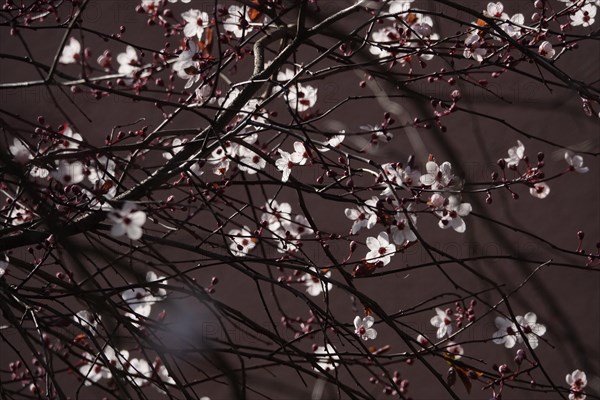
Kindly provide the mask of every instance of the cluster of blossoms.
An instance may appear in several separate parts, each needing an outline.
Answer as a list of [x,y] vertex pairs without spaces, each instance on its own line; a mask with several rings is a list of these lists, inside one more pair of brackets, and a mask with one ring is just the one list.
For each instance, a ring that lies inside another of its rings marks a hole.
[[539,337],[543,336],[546,332],[546,328],[544,325],[537,323],[537,316],[533,312],[529,312],[522,316],[516,316],[516,323],[510,319],[503,317],[496,317],[495,324],[498,330],[493,335],[493,341],[497,344],[503,344],[507,348],[513,348],[516,343],[523,343],[524,339],[516,324],[518,324],[532,349],[538,348],[539,342]]
[[[537,45],[538,54],[550,60],[555,58],[556,52],[551,41],[544,39],[545,35],[539,36],[536,31],[540,22],[543,18],[542,13],[537,10],[531,17],[533,25],[529,26],[525,24],[525,18],[523,14],[517,13],[511,16],[504,11],[504,4],[500,2],[490,2],[483,12],[484,16],[493,20],[496,25],[503,30],[505,35],[511,39],[518,40],[529,34],[534,36],[528,45]],[[505,42],[507,38],[497,32],[481,29],[487,27],[487,23],[481,19],[471,24],[479,28],[469,30],[464,42],[463,56],[467,59],[471,58],[480,63],[487,57],[495,54],[496,48],[494,42]],[[559,0],[567,3],[570,11],[568,14],[570,19],[568,24],[561,26],[561,30],[565,30],[568,25],[574,27],[578,26],[589,27],[594,23],[598,4],[595,0]],[[544,2],[536,2],[536,9],[544,9]]]
[[[107,344],[97,354],[85,353],[81,356],[82,362],[78,370],[84,378],[86,386],[104,379],[111,379],[116,372],[125,373],[131,384],[138,387],[151,385],[164,394],[163,386],[176,384],[158,357],[152,364],[143,358],[131,358],[128,350],[119,350]],[[164,277],[159,277],[154,271],[149,271],[146,275],[146,280],[152,287],[140,287],[128,289],[121,293],[121,297],[131,311],[125,313],[125,317],[130,319],[133,325],[141,327],[145,319],[149,317],[152,307],[156,302],[164,300],[168,294],[163,285],[168,285]],[[82,310],[74,316],[75,323],[92,336],[96,336],[99,331],[100,316],[94,314],[86,310]],[[155,383],[157,378],[163,383],[159,386]]]
[[159,277],[153,271],[149,271],[146,275],[146,281],[152,285],[152,288],[144,287],[138,287],[127,290],[121,293],[121,297],[132,311],[125,314],[125,317],[130,318],[134,325],[140,325],[140,321],[142,321],[150,315],[154,304],[165,299],[167,294],[166,289],[160,286],[167,285],[166,277]]
[[[111,379],[115,373],[123,373],[128,379],[130,383],[136,387],[141,387],[149,385],[163,393],[165,385],[174,385],[175,381],[169,374],[165,366],[157,358],[152,364],[143,358],[130,358],[130,353],[126,350],[119,350],[108,345],[106,345],[100,352],[94,355],[87,353],[82,354],[82,364],[79,368],[79,372],[85,379],[84,385],[88,386],[103,379]],[[161,383],[160,387],[156,382],[157,377]]]
[[415,232],[417,220],[418,203],[412,203],[407,206],[400,206],[394,195],[396,189],[415,190],[419,188],[429,189],[432,193],[427,201],[421,202],[426,206],[425,210],[436,216],[440,228],[445,229],[451,228],[455,231],[461,233],[465,232],[467,226],[462,218],[469,215],[472,209],[470,204],[461,202],[460,197],[455,194],[450,194],[450,190],[460,189],[462,182],[453,174],[451,163],[445,162],[440,165],[431,160],[426,163],[426,173],[422,174],[411,166],[406,166],[396,163],[390,163],[382,165],[383,175],[379,176],[378,181],[382,183],[384,187],[380,195],[386,198],[394,208],[393,212],[386,209],[382,200],[375,196],[353,209],[345,208],[345,216],[353,222],[350,233],[355,236],[362,228],[371,229],[379,222],[387,226],[387,230],[379,233],[376,237],[367,237],[366,244],[369,250],[364,260],[366,263],[384,266],[390,263],[392,257],[397,251],[396,246],[405,247],[418,240]]
[[[550,186],[543,180],[544,176],[542,169],[544,166],[544,157],[543,153],[538,153],[537,158],[537,165],[531,164],[529,159],[525,154],[525,147],[522,142],[518,140],[517,145],[508,149],[508,157],[499,160],[498,164],[502,170],[504,183],[508,181],[504,170],[507,168],[516,172],[519,176],[513,181],[527,183],[530,187],[529,193],[534,197],[541,199],[546,198],[550,192]],[[568,166],[568,171],[574,171],[580,173],[587,173],[590,169],[583,165],[584,161],[580,155],[576,155],[572,152],[567,150],[564,154],[564,158]],[[524,163],[526,168],[524,172],[519,170],[520,163]]]
[[413,62],[424,63],[434,58],[434,54],[430,47],[439,39],[439,35],[433,32],[433,21],[431,17],[412,8],[412,0],[395,0],[389,2],[387,11],[384,18],[385,22],[392,22],[392,24],[372,32],[369,50],[371,54],[394,64],[399,64],[403,66],[412,66]]

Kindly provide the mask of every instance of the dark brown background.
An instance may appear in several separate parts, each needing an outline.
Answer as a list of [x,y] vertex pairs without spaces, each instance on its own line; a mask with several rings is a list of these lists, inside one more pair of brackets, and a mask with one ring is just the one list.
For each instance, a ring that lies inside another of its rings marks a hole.
[[[513,297],[513,308],[518,315],[532,310],[549,330],[544,337],[552,346],[542,342],[537,352],[555,382],[564,386],[564,375],[577,368],[588,372],[588,393],[600,394],[599,359],[600,318],[600,275],[581,270],[551,266],[539,271],[531,281]],[[592,171],[584,175],[573,174],[550,183],[552,192],[546,200],[535,199],[520,188],[521,199],[514,202],[507,193],[495,193],[493,206],[485,206],[482,196],[467,197],[476,212],[484,213],[516,227],[534,232],[560,247],[575,250],[577,230],[586,231],[585,248],[590,249],[600,238],[599,204],[600,198],[600,164],[597,158],[587,156],[585,161]],[[506,103],[482,90],[465,88],[463,106],[504,119],[522,130],[566,146],[581,146],[592,153],[600,150],[598,119],[588,118],[582,113],[580,97],[572,91],[555,89],[551,92],[538,83],[508,73],[490,83],[488,89],[504,98]],[[542,150],[546,155],[548,171],[561,171],[565,166],[560,149],[524,137],[496,122],[458,113],[445,120],[448,129],[443,142],[435,131],[419,130],[428,151],[441,160],[451,158],[459,161],[468,181],[487,180],[496,160],[519,140],[523,141],[530,157]],[[467,217],[467,232],[463,235],[437,229],[435,221],[422,218],[418,226],[425,239],[457,258],[477,255],[524,255],[532,259],[576,262],[575,258],[562,256],[543,243],[507,230],[497,229],[473,217]],[[361,281],[356,284],[390,313],[454,289],[434,267],[422,269]],[[84,94],[73,97],[91,119],[89,123],[58,95],[86,140],[99,145],[114,125],[127,124],[143,117],[151,127],[161,121],[161,115],[146,104],[112,96],[97,102]],[[83,18],[87,26],[108,33],[116,33],[120,24],[128,27],[124,39],[143,46],[158,47],[166,40],[157,28],[147,28],[144,16],[132,12],[137,0],[93,0]],[[221,281],[215,297],[246,313],[264,326],[269,326],[252,281],[232,270],[201,270],[196,277],[206,282],[215,274]],[[32,119],[41,113],[55,126],[64,121],[49,101],[45,88],[0,91],[0,108]],[[257,371],[249,374],[250,383],[279,399],[309,399],[314,379],[308,378],[308,387],[303,387],[294,373],[280,369],[269,372]],[[166,304],[174,321],[184,321],[176,327],[181,334],[191,340],[225,336],[203,308]],[[351,103],[332,115],[326,123],[356,131],[358,126],[381,121],[382,111],[373,100]],[[598,78],[599,44],[592,44],[567,55],[556,64],[574,77],[588,82]],[[319,83],[318,109],[325,110],[348,96],[368,93],[358,88],[357,75],[348,73]],[[535,265],[499,260],[471,263],[473,267],[512,289],[534,269]],[[401,367],[402,376],[411,380],[411,395],[417,399],[441,399],[447,397],[420,365]],[[23,31],[36,60],[50,65],[63,30]],[[345,233],[351,225],[340,210],[315,198],[308,198],[315,220],[331,232]],[[465,344],[465,351],[485,358],[487,364],[511,362],[515,352],[493,344]],[[372,157],[381,162],[402,161],[413,151],[401,131],[397,131],[393,142]],[[19,63],[0,60],[1,83],[39,79],[34,69]],[[426,253],[417,245],[406,254],[395,255],[388,269],[428,261]],[[492,317],[488,316],[460,338],[465,341],[490,337],[495,330]],[[0,53],[26,55],[19,42],[4,27],[0,33]],[[333,290],[330,307],[349,321],[354,317],[349,298]],[[124,50],[124,45],[102,42],[88,34],[85,40],[96,58],[106,47],[115,55]],[[448,266],[446,271],[474,291],[484,286],[456,266]],[[435,331],[428,321],[433,314],[422,314],[402,321],[433,336]],[[214,400],[231,398],[225,385],[208,383],[201,389]],[[395,352],[404,350],[400,340],[385,329],[380,329],[376,345],[390,344]],[[415,89],[446,96],[453,89],[443,83],[419,84]],[[531,11],[530,1],[508,1],[504,3],[510,14],[522,10],[527,17]],[[506,392],[505,399],[546,399],[548,393]],[[202,123],[191,115],[181,115],[172,127],[198,127]],[[190,4],[172,6],[178,12],[190,8],[210,8],[212,3],[194,1]],[[232,80],[242,82],[252,61],[247,57]],[[0,364],[3,372],[12,357],[5,344],[1,347]],[[294,211],[299,212],[294,193],[284,191],[281,198],[292,202]],[[308,179],[314,173],[296,168],[293,173],[299,179]],[[301,303],[290,296],[284,298],[290,309],[300,309]],[[320,2],[324,10],[335,10],[342,2]],[[92,389],[84,388],[78,398],[97,398]],[[251,340],[244,332],[232,330],[231,334],[243,341]],[[480,393],[477,386],[471,398],[488,398],[490,393]],[[475,8],[482,10],[486,2],[467,2]],[[341,256],[347,249],[334,247],[332,251]],[[60,66],[75,75],[76,66]],[[174,260],[190,256],[166,253]],[[65,390],[76,381],[69,377],[65,381]],[[439,373],[445,373],[447,366],[439,362]],[[490,294],[486,300],[496,303],[499,299]],[[161,399],[162,395],[147,392],[151,398]],[[306,51],[306,61],[316,54]],[[417,0],[414,5],[427,8],[421,1]],[[545,381],[537,371],[535,375],[540,382]],[[373,386],[374,396],[382,390]],[[325,257],[315,252],[314,259]],[[467,397],[461,387],[456,390]]]

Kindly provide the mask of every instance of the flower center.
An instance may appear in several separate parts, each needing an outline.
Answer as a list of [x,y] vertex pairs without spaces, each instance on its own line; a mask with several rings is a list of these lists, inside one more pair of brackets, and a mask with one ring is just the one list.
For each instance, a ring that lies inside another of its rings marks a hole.
[[381,255],[385,255],[387,251],[385,247],[381,247],[378,249],[378,253]]

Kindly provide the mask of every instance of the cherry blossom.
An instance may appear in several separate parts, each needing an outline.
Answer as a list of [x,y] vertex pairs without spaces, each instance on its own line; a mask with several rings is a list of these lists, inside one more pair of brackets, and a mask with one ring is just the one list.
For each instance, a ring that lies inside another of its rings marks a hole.
[[452,167],[450,162],[445,162],[438,166],[437,162],[431,161],[426,162],[426,174],[421,175],[420,180],[423,185],[430,186],[434,190],[440,190],[449,186],[450,186],[454,178],[452,171]]
[[83,181],[85,177],[83,173],[83,164],[78,161],[71,163],[64,160],[61,160],[58,165],[58,169],[52,172],[51,175],[54,179],[64,185],[71,185],[79,183]]
[[12,155],[14,157],[15,161],[22,164],[25,163],[29,160],[33,159],[33,156],[30,151],[28,147],[18,138],[14,138],[13,144],[9,146],[9,151]]
[[278,170],[282,171],[282,176],[281,181],[285,183],[289,180],[289,177],[291,173],[291,170],[294,164],[292,160],[291,154],[278,148],[278,151],[281,157],[274,162]]
[[[532,312],[528,312],[523,316],[516,316],[517,323],[521,326],[521,328],[527,339],[532,349],[538,348],[539,341],[539,337],[544,335],[546,331],[546,327],[544,325],[537,323],[537,318],[536,314]],[[518,339],[520,343],[524,340],[521,335],[519,335]]]
[[419,334],[416,339],[419,344],[424,348],[431,346],[432,344],[430,340],[424,336],[420,334]]
[[159,282],[159,289],[154,290],[153,295],[156,301],[163,300],[167,297],[167,292],[165,288],[160,286],[167,285],[168,283],[164,276],[159,276],[153,271],[148,271],[146,274],[146,281],[150,283]]
[[345,137],[345,131],[341,129],[340,134],[332,136],[325,144],[328,147],[320,147],[318,150],[321,152],[326,152],[330,150],[330,148],[335,148],[339,147],[342,142],[344,141]]
[[384,27],[372,33],[372,40],[373,44],[369,48],[369,52],[374,55],[380,58],[386,58],[391,55],[390,48],[394,45],[398,45],[400,36],[396,29],[389,27]]
[[540,44],[538,51],[540,55],[544,57],[549,59],[553,59],[556,52],[553,48],[552,44],[548,41],[545,41]]
[[502,3],[500,2],[490,2],[487,6],[485,12],[484,10],[484,15],[488,16],[493,18],[508,19],[508,15],[507,14],[502,11],[504,11],[504,7]]
[[[157,360],[153,365],[154,371],[156,372],[156,376],[161,380],[163,384],[175,385],[175,381],[170,375],[166,367]],[[165,394],[165,391],[159,386],[155,384],[153,387],[159,392]],[[200,399],[202,400],[204,398],[204,397]]]
[[258,154],[251,150],[243,146],[239,146],[238,153],[240,157],[238,164],[238,168],[242,171],[244,171],[251,175],[257,174],[261,170],[265,168],[267,163],[264,157],[262,157]]
[[463,56],[468,59],[468,58],[472,58],[480,63],[483,61],[485,54],[486,56],[487,50],[481,47],[480,37],[477,33],[473,33],[466,38],[464,42],[465,46],[463,53]]
[[512,320],[500,316],[495,318],[495,324],[498,330],[493,334],[493,342],[497,344],[503,344],[507,348],[513,348],[517,342],[519,336],[518,330],[515,324]]
[[338,362],[340,358],[337,354],[337,352],[331,344],[327,343],[326,346],[318,346],[314,353],[316,357],[316,363],[318,367],[314,367],[315,371],[319,372],[322,370],[334,370],[339,364]]
[[141,238],[143,233],[142,227],[146,221],[146,214],[142,211],[137,209],[137,205],[133,202],[127,201],[120,210],[114,210],[107,215],[112,220],[113,224],[111,231],[111,235],[117,237],[121,236],[125,234],[132,240],[137,240]]
[[210,19],[209,15],[205,12],[195,9],[191,9],[181,14],[182,17],[186,22],[183,32],[186,37],[192,38],[196,35],[198,39],[201,39],[205,29],[208,27]]
[[294,142],[294,152],[290,156],[293,163],[299,165],[305,165],[310,159],[310,153],[302,142]]
[[240,38],[243,36],[244,30],[247,34],[249,28],[248,23],[249,17],[246,15],[244,15],[244,7],[233,5],[228,8],[228,13],[227,17],[223,23],[224,30],[231,32],[236,38]]
[[93,313],[87,310],[81,310],[73,316],[74,321],[85,329],[89,331],[93,335],[97,335],[97,328],[101,318],[101,316]]
[[351,234],[356,234],[363,228],[371,229],[376,224],[377,220],[377,216],[375,212],[377,208],[377,204],[379,200],[377,197],[373,197],[366,201],[364,206],[359,206],[355,209],[345,209],[345,214],[348,219],[354,221],[351,230]]
[[80,146],[80,144],[83,140],[81,134],[74,132],[69,124],[63,124],[61,131],[62,137],[65,137],[60,142],[58,147],[62,149],[78,149]]
[[230,247],[231,252],[236,256],[243,256],[247,255],[249,251],[253,249],[256,245],[256,239],[254,239],[249,227],[245,226],[241,229],[234,229],[228,232],[231,240],[233,241]]
[[145,288],[131,288],[121,293],[121,297],[128,305],[132,312],[126,312],[124,317],[130,318],[133,324],[137,326],[139,323],[140,319],[148,318],[151,313],[152,307],[156,302],[157,300],[149,290]]
[[323,276],[326,278],[330,278],[332,272],[329,270],[324,273],[317,271],[317,269],[313,267],[309,267],[309,270],[313,273],[305,273],[302,279],[306,287],[306,291],[309,295],[314,297],[318,296],[325,291],[329,292],[333,287],[332,283],[328,282],[326,283],[319,279],[319,276]]
[[583,393],[583,389],[587,386],[587,382],[588,384],[586,373],[576,368],[572,373],[566,375],[566,383],[570,386],[571,392],[569,395],[569,400],[585,400],[587,396]]
[[144,359],[140,359],[132,358],[129,362],[127,370],[127,375],[128,377],[134,385],[140,387],[145,385],[148,381],[153,376],[154,372],[150,364]]
[[543,199],[547,197],[550,192],[550,188],[549,185],[544,182],[539,182],[532,185],[534,186],[530,188],[530,194],[535,197],[541,199]]
[[187,79],[187,82],[184,88],[187,89],[200,80],[201,76],[199,70],[200,65],[198,60],[199,52],[199,48],[193,39],[188,42],[188,48],[182,51],[173,65],[173,69],[181,79]]
[[316,103],[317,99],[317,95],[318,89],[312,86],[308,85],[302,85],[297,83],[289,86],[287,91],[285,95],[285,98],[291,108],[299,112],[303,112],[313,107]]
[[445,349],[452,357],[455,360],[459,360],[462,356],[464,354],[464,350],[462,346],[452,341],[449,341]]
[[238,144],[234,143],[227,142],[223,144],[225,145],[217,148],[212,152],[211,157],[207,161],[209,163],[214,165],[212,172],[216,175],[225,175],[229,169],[231,164],[232,158],[236,156],[238,152]]
[[575,14],[570,16],[571,20],[571,26],[578,26],[580,25],[584,27],[588,27],[592,25],[595,21],[594,17],[596,16],[597,8],[594,4],[587,4],[577,10]]
[[392,0],[389,4],[389,11],[387,11],[391,14],[400,14],[405,13],[410,10],[411,4],[414,0]]
[[80,367],[79,371],[87,380],[83,383],[87,386],[102,379],[112,379],[112,374],[111,370],[106,364],[105,358],[110,363],[111,367],[120,370],[125,370],[129,357],[129,352],[126,350],[118,350],[108,345],[101,351],[102,355],[93,356],[88,353],[82,354],[82,359],[88,361]]
[[367,316],[363,318],[356,316],[354,320],[355,333],[365,341],[369,339],[374,340],[377,336],[377,331],[372,327],[374,323],[374,318],[371,316]]
[[508,149],[508,153],[509,157],[504,159],[508,167],[514,166],[518,166],[519,162],[523,159],[524,155],[525,147],[521,141],[517,139],[517,146],[514,146]]
[[265,209],[265,213],[262,214],[261,220],[267,222],[267,227],[270,231],[274,232],[280,229],[283,225],[284,221],[291,221],[291,208],[290,204],[285,202],[279,203],[273,199],[269,199],[266,204]]
[[587,173],[589,170],[589,168],[583,166],[584,161],[582,156],[578,155],[576,155],[572,152],[570,151],[566,151],[564,156],[565,160],[571,169],[579,173]]
[[[417,241],[417,237],[410,227],[410,225],[403,214],[397,213],[395,217],[396,224],[391,227],[391,232],[394,243],[398,245],[403,245],[406,241],[411,242]],[[411,213],[409,216],[413,225],[416,226],[417,216]]]
[[[105,156],[101,156],[94,160],[88,169],[88,173],[87,178],[89,182],[95,185],[100,186],[110,180],[114,179],[115,176],[116,164],[113,160],[108,158]],[[116,192],[116,187],[114,189]]]
[[[417,169],[413,169],[409,166],[404,167],[397,163],[387,163],[382,165],[382,168],[388,181],[392,184],[400,186],[412,186],[420,182],[421,174]],[[382,191],[381,196],[390,196],[393,192],[393,188],[389,183],[386,188]]]
[[76,63],[80,61],[81,57],[81,44],[75,38],[71,37],[68,42],[64,47],[62,51],[61,55],[58,61],[63,64],[67,64]]
[[[287,90],[284,95],[286,101],[292,109],[299,112],[303,112],[314,106],[317,100],[317,88],[295,81],[287,87]],[[277,78],[278,81],[285,81],[286,83],[292,80],[296,74],[295,72],[289,69],[287,69],[278,73]]]
[[472,208],[470,203],[461,203],[459,197],[455,196],[450,196],[448,199],[448,204],[444,211],[437,212],[441,218],[438,224],[440,228],[445,229],[452,228],[459,233],[464,233],[466,230],[466,225],[462,218],[470,214]]
[[272,235],[277,239],[279,252],[284,253],[292,251],[294,252],[298,250],[301,244],[301,240],[302,236],[313,233],[313,231],[309,224],[309,222],[303,215],[296,215],[293,221],[286,220],[282,220],[281,228]]
[[171,3],[176,3],[177,1],[181,1],[183,3],[189,3],[192,1],[190,0],[167,0]]
[[11,225],[14,226],[20,225],[24,223],[29,222],[33,220],[34,215],[32,211],[17,203],[14,201],[6,218],[6,222]]
[[452,331],[452,320],[449,314],[445,311],[441,309],[436,307],[435,311],[437,315],[431,318],[430,322],[434,327],[438,328],[435,336],[439,339],[443,338],[446,334],[451,335]]
[[389,238],[387,232],[382,232],[376,237],[367,237],[366,244],[370,251],[366,254],[366,260],[371,263],[376,263],[381,262],[385,266],[391,261],[391,257],[396,251],[395,245],[390,243]]
[[514,38],[518,38],[520,36],[522,29],[521,27],[525,22],[524,14],[518,13],[513,15],[510,19],[506,20],[507,21],[500,26],[510,37]]
[[126,48],[126,52],[118,54],[117,61],[120,65],[118,71],[118,73],[126,75],[130,77],[134,75],[140,68],[140,62],[136,51],[133,47],[128,45]]
[[158,9],[162,2],[162,0],[142,0],[141,5],[142,9],[147,13],[150,14],[154,14]]

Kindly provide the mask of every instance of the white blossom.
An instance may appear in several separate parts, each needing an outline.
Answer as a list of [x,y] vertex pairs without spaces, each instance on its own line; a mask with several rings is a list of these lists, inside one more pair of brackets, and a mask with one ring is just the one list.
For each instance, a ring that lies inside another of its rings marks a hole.
[[198,39],[201,39],[205,29],[208,27],[210,19],[209,15],[205,12],[195,9],[191,9],[181,14],[182,17],[186,22],[183,32],[186,37],[192,38],[196,35]]
[[390,243],[389,238],[387,232],[382,232],[376,237],[367,237],[366,244],[370,251],[366,254],[366,261],[373,263],[381,262],[384,266],[388,264],[391,260],[391,256],[395,254],[396,249],[395,245]]
[[[517,323],[521,326],[521,328],[527,339],[532,349],[537,348],[539,343],[539,337],[544,335],[546,331],[546,327],[544,325],[537,323],[537,318],[536,314],[532,312],[528,312],[523,316],[516,316]],[[521,335],[518,336],[519,342],[524,341]]]
[[377,206],[378,201],[379,201],[377,197],[373,197],[366,201],[364,206],[359,206],[355,209],[345,209],[345,214],[347,218],[353,221],[352,229],[351,230],[351,234],[356,234],[363,228],[371,229],[376,224],[377,220],[377,216],[376,212]]
[[519,162],[523,159],[524,155],[525,147],[521,141],[517,139],[517,146],[514,146],[508,149],[508,153],[509,157],[504,159],[508,167],[514,166],[518,166]]
[[62,51],[61,55],[58,61],[63,64],[69,64],[78,62],[81,58],[81,44],[75,38],[71,37],[68,42],[64,47]]
[[238,256],[243,256],[247,255],[249,251],[253,249],[256,245],[256,240],[253,236],[248,226],[245,226],[241,229],[233,229],[229,231],[229,235],[232,242],[230,249],[233,255]]
[[454,180],[454,176],[452,173],[452,167],[450,162],[445,162],[438,166],[437,162],[431,161],[426,162],[426,169],[427,173],[420,176],[420,181],[423,185],[430,186],[434,190],[440,190],[447,187],[451,185],[452,181]]
[[548,41],[545,41],[540,44],[538,51],[539,54],[544,57],[549,59],[553,59],[555,55],[556,51],[553,48],[552,44]]
[[589,27],[595,22],[595,18],[597,10],[596,6],[592,4],[587,4],[577,10],[575,14],[570,16],[571,20],[571,26],[578,26],[580,25],[584,27]]
[[515,324],[512,320],[499,316],[495,318],[495,324],[498,330],[493,334],[493,342],[497,344],[503,344],[507,348],[513,348],[517,342],[519,334],[517,328]]
[[136,240],[141,238],[143,233],[142,227],[146,221],[146,215],[144,211],[137,210],[135,202],[126,201],[120,210],[115,209],[107,215],[112,220],[113,224],[111,231],[111,235],[117,237],[121,236],[125,234],[132,240]]
[[163,300],[167,297],[167,292],[165,288],[160,286],[167,285],[168,283],[164,276],[159,276],[153,271],[148,271],[146,274],[146,281],[150,283],[155,282],[159,282],[159,287],[159,288],[155,290],[153,295],[155,300]]
[[53,171],[51,175],[54,179],[64,185],[71,185],[79,183],[83,181],[85,177],[83,173],[83,164],[78,161],[71,163],[64,160],[60,160],[57,170]]
[[282,177],[281,182],[287,182],[291,173],[291,170],[294,164],[292,160],[291,154],[278,148],[278,151],[281,157],[274,162],[278,170],[282,171]]
[[[417,237],[410,227],[410,225],[403,214],[397,213],[395,217],[396,224],[391,227],[391,232],[394,243],[398,245],[403,245],[406,241],[411,242],[417,241]],[[416,226],[416,222],[417,218],[415,214],[411,213],[410,212],[409,216],[413,225]]]
[[233,5],[228,8],[228,13],[227,17],[223,23],[224,30],[231,32],[236,38],[240,38],[243,36],[244,32],[248,33],[249,25],[248,27],[249,16],[244,14],[244,7]]
[[330,148],[335,148],[339,147],[342,142],[344,141],[345,137],[345,131],[341,129],[340,134],[332,136],[330,139],[328,139],[325,143],[327,147],[320,147],[318,150],[321,152],[326,152],[330,150]]
[[265,213],[262,213],[261,220],[267,222],[267,227],[270,231],[275,232],[281,228],[282,228],[284,221],[291,221],[291,208],[290,204],[285,202],[279,203],[273,199],[269,199],[266,204],[265,209]]
[[583,389],[587,386],[587,382],[588,384],[586,373],[576,368],[572,373],[566,375],[566,383],[570,386],[571,392],[569,395],[569,400],[585,400],[587,396],[583,393]]
[[309,270],[313,273],[305,273],[302,279],[306,287],[306,291],[309,295],[314,297],[318,296],[325,291],[330,291],[333,287],[332,283],[328,282],[326,283],[319,278],[319,276],[323,276],[326,278],[330,278],[331,274],[331,270],[324,273],[319,271],[313,267],[309,267]]
[[436,310],[436,315],[430,319],[430,324],[437,328],[436,337],[439,339],[443,338],[446,334],[451,335],[452,331],[452,320],[446,311],[436,307],[435,312]]
[[472,210],[472,207],[470,203],[461,203],[459,198],[456,196],[449,196],[447,205],[444,211],[436,212],[441,218],[438,224],[440,228],[445,229],[452,228],[459,233],[464,233],[466,230],[466,225],[462,218],[469,215]]
[[374,323],[374,318],[371,316],[367,316],[363,318],[356,316],[354,320],[355,333],[365,341],[369,339],[374,340],[377,335],[377,331],[372,327]]
[[530,194],[535,197],[541,199],[543,199],[547,197],[550,192],[550,187],[544,182],[539,182],[532,185],[534,186],[530,188]]
[[579,173],[586,173],[589,171],[589,167],[583,166],[584,161],[582,156],[578,155],[575,155],[574,153],[570,151],[566,151],[564,156],[565,160],[572,170],[573,170]]
[[480,63],[483,61],[485,54],[486,56],[487,50],[481,47],[481,43],[479,35],[477,33],[473,33],[466,38],[464,42],[465,46],[463,53],[463,56],[468,59],[468,58],[472,58]]
[[100,315],[97,315],[87,310],[81,310],[73,316],[74,321],[79,325],[86,329],[90,331],[92,335],[97,335],[97,327],[100,321],[101,317]]
[[140,62],[136,50],[131,46],[129,44],[126,48],[126,52],[118,54],[117,61],[120,65],[118,71],[119,74],[124,74],[131,77],[140,69]]
[[138,359],[134,358],[129,361],[129,365],[127,369],[127,376],[135,386],[141,387],[148,383],[148,380],[152,378],[154,372],[150,364],[144,359]]
[[179,78],[186,79],[188,80],[185,86],[185,90],[189,88],[194,84],[199,81],[200,77],[199,69],[200,65],[198,60],[199,48],[193,39],[188,42],[188,49],[183,50],[179,55],[172,68],[177,74]]

